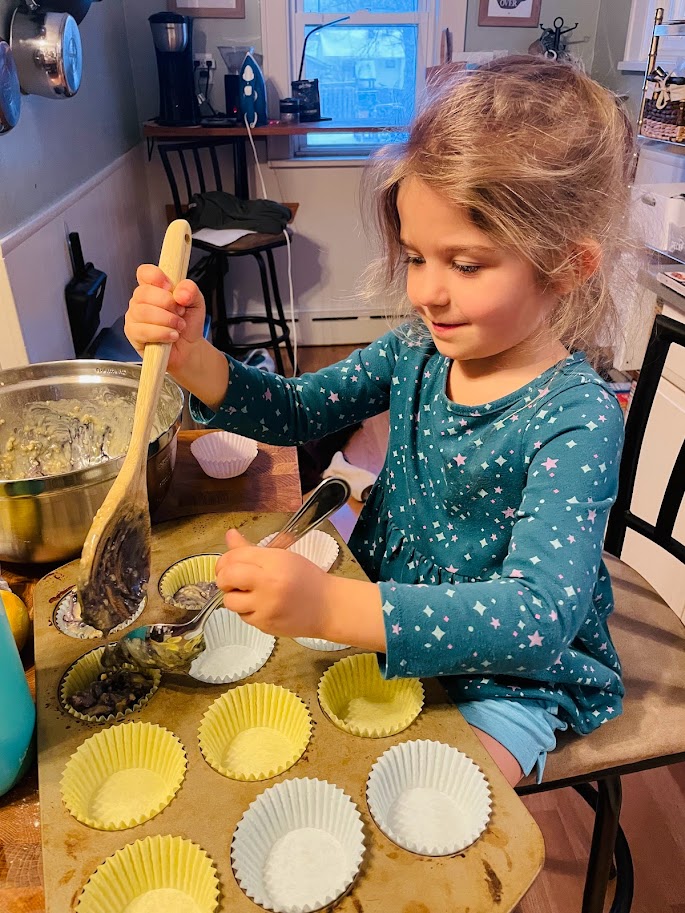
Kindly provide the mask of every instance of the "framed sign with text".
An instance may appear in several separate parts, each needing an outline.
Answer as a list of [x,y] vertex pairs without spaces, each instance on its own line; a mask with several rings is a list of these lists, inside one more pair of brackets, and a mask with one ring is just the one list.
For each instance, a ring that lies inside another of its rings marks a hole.
[[478,26],[521,27],[535,27],[539,25],[541,0],[480,0],[478,22]]

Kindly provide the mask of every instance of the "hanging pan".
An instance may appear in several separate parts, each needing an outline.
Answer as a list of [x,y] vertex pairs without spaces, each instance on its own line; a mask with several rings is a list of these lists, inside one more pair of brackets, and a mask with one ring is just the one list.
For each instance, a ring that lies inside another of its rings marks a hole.
[[38,95],[50,98],[63,98],[75,95],[81,83],[82,67],[82,47],[78,26],[71,15],[61,12],[29,11],[23,8],[17,8],[12,17],[10,31],[10,45],[16,64],[22,91],[26,94]]
[[16,67],[10,47],[5,41],[0,41],[0,134],[8,132],[15,126],[19,118],[21,106],[21,97],[19,81]]
[[92,0],[25,0],[27,6],[33,11],[37,10],[67,13],[73,17],[77,24],[81,22],[91,7]]

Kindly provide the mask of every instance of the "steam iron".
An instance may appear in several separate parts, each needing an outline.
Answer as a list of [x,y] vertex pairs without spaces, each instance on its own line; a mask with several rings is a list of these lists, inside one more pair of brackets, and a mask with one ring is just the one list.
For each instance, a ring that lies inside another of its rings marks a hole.
[[240,106],[243,120],[247,120],[248,125],[252,128],[267,125],[266,98],[266,88],[264,76],[260,67],[252,53],[248,52],[245,57],[240,70]]

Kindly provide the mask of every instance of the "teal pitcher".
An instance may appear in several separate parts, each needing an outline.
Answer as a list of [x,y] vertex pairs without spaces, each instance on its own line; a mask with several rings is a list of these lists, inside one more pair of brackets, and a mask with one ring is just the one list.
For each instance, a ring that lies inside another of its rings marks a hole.
[[19,654],[2,601],[0,599],[0,796],[13,787],[28,769],[31,761],[31,754],[30,750],[35,723],[35,708],[29,689]]

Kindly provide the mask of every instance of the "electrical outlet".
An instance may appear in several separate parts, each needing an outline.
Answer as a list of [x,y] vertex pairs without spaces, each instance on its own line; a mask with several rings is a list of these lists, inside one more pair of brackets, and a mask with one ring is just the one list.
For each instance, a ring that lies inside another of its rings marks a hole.
[[199,69],[207,70],[209,73],[209,84],[213,84],[213,74],[217,67],[216,60],[212,54],[204,53],[194,53],[194,59],[196,70]]

